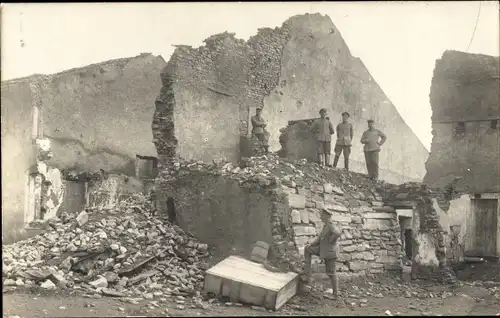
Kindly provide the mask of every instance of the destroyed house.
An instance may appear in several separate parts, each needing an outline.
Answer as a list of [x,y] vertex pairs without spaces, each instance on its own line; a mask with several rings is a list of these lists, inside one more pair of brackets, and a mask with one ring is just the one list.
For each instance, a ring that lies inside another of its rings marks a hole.
[[450,197],[464,196],[468,202],[461,217],[463,221],[462,230],[457,230],[464,237],[463,246],[465,255],[487,257],[500,257],[500,223],[498,219],[500,212],[499,198],[500,188],[500,68],[498,57],[454,51],[446,51],[436,63],[430,94],[431,107],[433,112],[432,119],[433,137],[430,156],[426,164],[427,173],[423,181],[430,186],[446,189]]
[[[273,152],[280,149],[280,129],[287,127],[288,122],[318,117],[319,109],[326,108],[333,124],[340,120],[342,112],[348,111],[351,115],[355,133],[351,158],[353,171],[365,172],[362,146],[359,142],[362,132],[367,129],[366,119],[374,119],[379,127],[387,134],[388,140],[381,152],[381,179],[395,183],[410,181],[421,181],[425,173],[424,163],[428,156],[428,152],[372,77],[360,59],[352,56],[339,31],[328,16],[317,14],[296,15],[285,21],[281,27],[260,29],[247,41],[240,40],[230,33],[217,34],[206,39],[204,45],[197,48],[178,46],[161,73],[162,89],[156,101],[156,109],[152,126],[154,139],[160,162],[164,164],[176,157],[207,162],[214,160],[228,160],[235,163],[242,157],[251,156],[252,152],[250,119],[257,107],[263,107],[262,114],[270,134],[269,150]],[[308,149],[308,145],[295,143],[294,147]],[[296,150],[299,159],[307,156]]]

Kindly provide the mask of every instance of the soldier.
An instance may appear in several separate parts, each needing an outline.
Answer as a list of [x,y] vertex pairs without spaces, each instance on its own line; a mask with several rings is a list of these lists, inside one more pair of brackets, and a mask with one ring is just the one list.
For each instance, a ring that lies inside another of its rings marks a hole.
[[367,121],[369,129],[364,132],[361,138],[361,143],[364,144],[364,150],[366,165],[368,173],[369,178],[373,180],[378,180],[379,162],[379,157],[380,147],[384,144],[387,139],[386,135],[381,131],[375,128],[374,121],[370,119]]
[[305,259],[305,268],[306,280],[309,282],[311,278],[311,267],[312,255],[318,256],[325,261],[325,270],[331,281],[334,296],[338,297],[338,283],[336,273],[336,261],[339,255],[338,246],[338,240],[341,235],[341,230],[336,226],[331,223],[331,218],[332,214],[328,209],[323,209],[321,215],[321,221],[325,224],[317,239],[305,247],[304,253]]
[[343,151],[344,159],[344,165],[346,170],[349,170],[349,156],[351,152],[351,148],[353,136],[353,127],[351,123],[349,123],[349,119],[350,115],[348,112],[342,112],[342,122],[336,126],[337,135],[337,139],[336,144],[334,149],[335,155],[334,162],[333,166],[336,167],[340,156]]
[[252,134],[261,142],[266,145],[265,146],[266,152],[268,151],[268,145],[269,133],[265,130],[266,124],[265,120],[261,117],[261,113],[262,109],[261,107],[257,107],[256,110],[256,115],[255,115],[251,117],[252,129]]
[[321,118],[315,120],[311,126],[311,130],[315,136],[317,143],[317,147],[318,157],[320,165],[330,166],[331,142],[331,137],[335,132],[335,131],[331,123],[327,117],[327,111],[324,107],[319,111]]

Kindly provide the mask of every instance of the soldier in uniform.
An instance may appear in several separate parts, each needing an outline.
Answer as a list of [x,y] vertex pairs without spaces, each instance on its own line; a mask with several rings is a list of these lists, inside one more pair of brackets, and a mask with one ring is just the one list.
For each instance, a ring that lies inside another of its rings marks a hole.
[[255,115],[251,117],[252,129],[252,135],[254,135],[261,143],[265,144],[266,153],[268,150],[268,146],[269,134],[265,128],[267,124],[261,115],[262,110],[261,106],[256,108],[256,113]]
[[312,255],[318,256],[325,261],[325,270],[331,281],[333,292],[333,296],[338,297],[338,283],[336,273],[336,261],[339,255],[338,239],[341,237],[341,229],[331,223],[331,218],[332,214],[328,209],[323,209],[321,213],[321,219],[324,224],[323,228],[318,237],[318,238],[305,247],[304,253],[305,259],[305,267],[306,281],[309,282],[312,274],[311,269]]
[[311,126],[311,130],[313,133],[317,142],[317,149],[318,157],[320,165],[330,166],[331,142],[331,137],[335,132],[333,127],[327,116],[327,111],[324,107],[319,111],[321,118],[315,120]]

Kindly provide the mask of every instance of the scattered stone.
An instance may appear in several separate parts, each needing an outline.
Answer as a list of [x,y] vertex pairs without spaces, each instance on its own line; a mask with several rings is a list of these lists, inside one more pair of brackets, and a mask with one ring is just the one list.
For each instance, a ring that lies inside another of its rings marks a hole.
[[89,218],[88,213],[86,211],[82,211],[76,218],[76,220],[79,226],[81,227],[86,223],[88,222]]
[[89,283],[92,286],[96,288],[100,288],[99,287],[103,288],[108,287],[108,283],[106,279],[106,278],[101,276],[96,280]]
[[51,280],[47,280],[41,284],[41,288],[50,290],[51,289],[55,289],[56,287],[56,286]]

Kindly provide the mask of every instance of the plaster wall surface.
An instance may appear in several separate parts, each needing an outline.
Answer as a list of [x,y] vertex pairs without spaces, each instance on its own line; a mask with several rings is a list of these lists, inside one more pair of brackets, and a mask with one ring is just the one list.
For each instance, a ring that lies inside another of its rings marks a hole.
[[[430,97],[433,114],[432,118],[433,126],[433,138],[430,155],[426,165],[427,172],[424,181],[433,187],[442,187],[451,182],[456,177],[463,178],[467,186],[466,193],[500,192],[500,66],[498,57],[452,51],[446,51],[441,59],[437,60],[431,87]],[[464,125],[463,132],[458,126],[460,122]]]
[[31,92],[29,83],[24,83],[16,85],[2,83],[1,90],[1,144],[2,154],[1,158],[2,166],[2,235],[3,239],[10,240],[16,238],[27,220],[25,218],[25,214],[28,191],[28,178],[31,168],[36,166],[36,152],[32,135],[32,121],[33,108]]
[[175,208],[178,224],[184,229],[192,233],[201,240],[215,247],[218,254],[226,256],[237,254],[248,258],[256,241],[272,242],[271,199],[258,189],[239,187],[237,181],[219,177],[202,174],[196,175],[192,174],[183,180],[179,179],[168,183],[161,183],[158,199],[159,199],[160,210],[166,212],[166,199],[171,196],[175,201]]
[[45,76],[35,76],[9,81],[10,85],[26,85],[30,83],[37,87],[38,92],[30,97],[40,104],[40,114],[42,123],[43,135],[51,141],[53,157],[45,163],[59,169],[81,171],[95,171],[101,169],[110,172],[118,172],[134,175],[134,163],[136,154],[147,156],[156,156],[156,151],[152,142],[151,122],[154,110],[153,103],[160,88],[159,73],[166,63],[162,58],[147,54],[143,54],[136,57],[114,60]]

